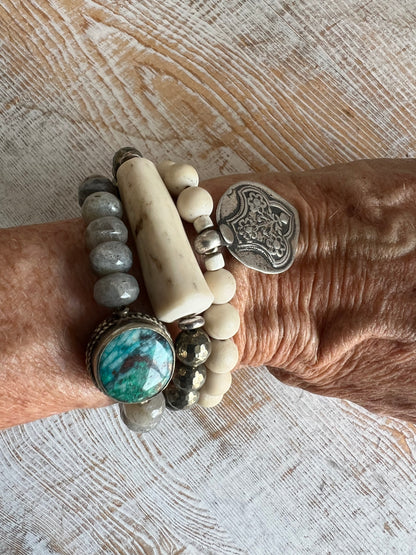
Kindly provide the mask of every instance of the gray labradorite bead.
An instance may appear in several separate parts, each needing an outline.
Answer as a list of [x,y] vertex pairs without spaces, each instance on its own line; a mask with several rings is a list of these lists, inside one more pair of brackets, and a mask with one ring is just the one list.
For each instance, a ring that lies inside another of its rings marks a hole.
[[86,230],[86,244],[88,249],[91,250],[99,244],[108,241],[117,241],[122,243],[126,243],[128,238],[128,231],[123,221],[116,217],[111,216],[107,216],[91,221]]
[[111,180],[104,176],[94,175],[87,178],[79,185],[78,192],[78,201],[81,208],[87,197],[93,193],[103,191],[108,192],[117,196],[118,194],[118,189]]
[[190,408],[195,405],[199,399],[199,392],[194,390],[188,391],[183,390],[178,388],[172,383],[171,382],[167,388],[164,391],[167,407],[172,410],[181,410]]
[[151,431],[159,424],[165,409],[166,403],[163,393],[160,393],[145,403],[141,404],[120,404],[120,415],[125,425],[133,432],[142,433]]
[[175,341],[175,349],[177,357],[183,364],[190,366],[198,366],[204,363],[208,358],[211,352],[211,341],[207,333],[201,328],[193,330],[188,330],[180,332]]
[[93,220],[107,216],[111,216],[121,218],[122,216],[122,205],[120,200],[113,194],[106,192],[96,192],[87,197],[82,206],[82,216],[85,222],[88,224]]
[[89,256],[92,269],[98,275],[102,276],[116,272],[126,272],[131,268],[133,260],[132,253],[129,247],[122,243],[114,241],[110,241],[108,242],[100,243],[91,251]]
[[172,380],[176,387],[185,391],[198,390],[204,385],[206,378],[206,368],[203,364],[195,367],[191,367],[183,364],[179,362],[176,366],[173,378]]
[[99,304],[111,308],[116,308],[127,305],[135,301],[139,294],[139,286],[136,279],[132,275],[123,273],[112,273],[102,277],[94,284],[94,299]]

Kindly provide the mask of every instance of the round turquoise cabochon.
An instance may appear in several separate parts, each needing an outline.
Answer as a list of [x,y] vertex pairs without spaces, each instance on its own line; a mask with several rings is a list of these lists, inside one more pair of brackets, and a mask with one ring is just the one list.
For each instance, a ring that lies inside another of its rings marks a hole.
[[106,394],[119,402],[130,403],[139,403],[151,398],[165,388],[172,374],[174,361],[174,355],[171,345],[165,337],[153,329],[138,327],[122,331],[105,346],[99,358],[97,375]]

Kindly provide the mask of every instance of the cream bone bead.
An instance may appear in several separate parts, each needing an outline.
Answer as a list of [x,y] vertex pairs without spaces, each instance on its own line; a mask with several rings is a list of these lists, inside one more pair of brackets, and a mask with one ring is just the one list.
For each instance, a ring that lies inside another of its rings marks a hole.
[[205,272],[204,276],[208,285],[214,296],[214,304],[223,304],[229,302],[233,297],[236,291],[236,282],[234,277],[231,272],[223,268],[218,270]]
[[156,167],[159,173],[163,180],[165,179],[165,175],[168,168],[171,166],[175,165],[175,162],[171,160],[166,159],[156,164]]
[[235,307],[228,303],[224,304],[218,305],[212,305],[209,309],[204,312],[203,316],[205,320],[205,325],[204,327],[210,338],[223,340],[228,339],[235,335],[239,329],[240,321],[239,313]]
[[169,160],[165,160],[159,164],[157,168],[167,188],[171,194],[176,197],[186,188],[191,187],[197,187],[199,183],[199,177],[195,168],[189,164],[175,163]]
[[220,404],[223,398],[223,395],[216,396],[210,395],[207,393],[201,390],[199,396],[198,405],[204,408],[211,408]]
[[196,238],[194,242],[194,246],[195,250],[198,254],[208,254],[212,253],[214,249],[216,249],[222,245],[222,239],[218,231],[213,229],[208,229],[201,232]]
[[209,192],[204,189],[197,187],[189,187],[181,192],[177,200],[177,208],[182,219],[188,222],[193,223],[195,219],[201,216],[209,216],[213,210],[213,199]]
[[212,304],[213,296],[202,274],[174,204],[154,164],[145,158],[134,157],[123,163],[117,171],[117,180],[119,189],[135,240],[146,287],[156,317],[165,322],[172,322],[190,314],[203,312]]
[[213,373],[208,371],[207,374],[205,383],[200,391],[213,396],[218,396],[223,395],[230,389],[232,381],[232,377],[230,372],[226,373],[220,374]]
[[211,353],[205,364],[210,371],[216,373],[224,373],[232,371],[236,366],[238,362],[239,356],[238,348],[232,339],[222,340],[211,339]]
[[224,268],[225,264],[224,258],[221,252],[217,252],[215,253],[206,255],[204,259],[206,270],[211,271],[220,270],[218,269]]

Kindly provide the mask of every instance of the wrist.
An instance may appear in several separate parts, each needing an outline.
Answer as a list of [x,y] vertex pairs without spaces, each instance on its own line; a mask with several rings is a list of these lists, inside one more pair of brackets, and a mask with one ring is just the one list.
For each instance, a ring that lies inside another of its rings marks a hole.
[[77,408],[99,407],[109,404],[109,400],[96,389],[86,373],[84,358],[86,338],[91,328],[100,316],[90,297],[93,278],[88,270],[88,259],[83,246],[83,223],[79,220],[0,230],[0,256],[3,270],[0,287],[3,306],[0,319],[0,328],[3,346],[1,356],[1,362],[4,384],[0,398],[0,427],[7,427]]

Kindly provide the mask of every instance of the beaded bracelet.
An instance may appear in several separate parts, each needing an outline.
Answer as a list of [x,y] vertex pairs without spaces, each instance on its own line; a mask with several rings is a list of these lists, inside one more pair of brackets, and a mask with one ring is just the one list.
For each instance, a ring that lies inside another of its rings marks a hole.
[[[150,316],[131,311],[126,307],[138,298],[139,286],[134,276],[126,273],[132,267],[132,253],[127,246],[128,232],[122,220],[122,205],[117,195],[117,189],[110,180],[102,176],[91,176],[80,185],[78,196],[83,218],[88,225],[86,232],[86,243],[92,268],[99,278],[94,287],[94,297],[97,303],[117,310],[94,330],[88,345],[86,355],[87,369],[98,388],[110,397],[120,402],[120,413],[123,420],[135,431],[149,431],[158,424],[164,411],[165,401],[162,391],[170,381],[174,366],[174,347],[168,331],[160,322]],[[148,356],[149,347],[158,353],[152,358]]]
[[[175,407],[181,399],[185,402],[197,403],[206,408],[216,406],[230,388],[232,380],[231,373],[238,361],[238,350],[231,337],[237,333],[239,326],[239,313],[229,302],[236,292],[236,283],[232,273],[224,269],[224,258],[220,251],[222,240],[210,216],[213,209],[213,200],[209,192],[198,187],[199,179],[196,170],[188,164],[178,164],[166,159],[157,168],[172,196],[177,198],[177,208],[182,220],[192,223],[198,235],[194,243],[195,252],[203,256],[206,269],[204,277],[213,295],[213,304],[201,315],[195,315],[179,320],[178,326],[186,330],[179,335],[175,342],[176,355],[183,364],[188,364],[187,349],[190,334],[194,334],[196,341],[209,337],[209,350],[204,358],[205,366],[195,368],[197,376],[205,375],[204,383],[198,378],[197,387],[186,396],[181,391],[184,376],[193,375],[192,369],[181,364],[176,367],[171,386],[167,390],[167,403]],[[190,332],[186,329],[191,325],[201,332]],[[195,394],[195,389],[199,389],[199,395]]]
[[[113,174],[117,181],[118,191],[113,182],[100,176],[89,177],[79,188],[79,200],[84,218],[88,225],[86,237],[92,268],[100,277],[94,287],[94,298],[101,304],[117,310],[94,331],[87,349],[87,366],[94,381],[103,392],[120,402],[120,415],[130,429],[141,432],[153,429],[160,420],[167,400],[168,407],[176,410],[198,404],[205,407],[216,406],[231,384],[231,371],[238,361],[238,350],[231,338],[237,332],[239,324],[238,311],[228,302],[235,293],[235,281],[231,273],[224,269],[224,259],[219,249],[224,243],[232,255],[245,265],[266,273],[278,273],[288,268],[293,262],[299,230],[298,213],[288,202],[262,184],[236,183],[220,199],[217,209],[218,232],[210,217],[214,204],[208,192],[198,187],[198,175],[192,166],[165,161],[157,168],[136,150],[128,147],[117,152],[113,161]],[[138,298],[139,291],[137,281],[127,273],[132,264],[132,255],[127,246],[127,230],[121,220],[122,208],[117,192],[121,195],[135,239],[147,292],[157,318],[139,313],[130,313],[126,306]],[[192,222],[198,234],[194,247],[197,253],[204,256],[206,271],[203,276],[183,228],[177,210],[185,221]],[[181,331],[175,341],[175,349],[165,326],[160,320],[167,323],[177,321]],[[178,199],[176,208],[166,189]],[[175,351],[177,363],[173,374]]]

